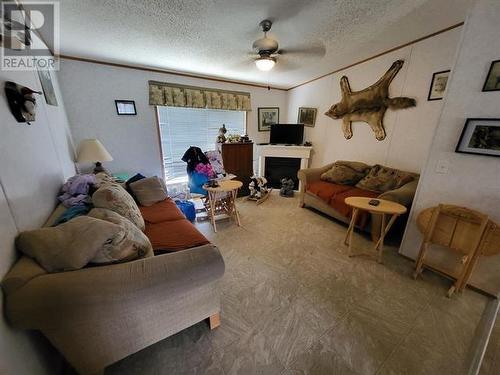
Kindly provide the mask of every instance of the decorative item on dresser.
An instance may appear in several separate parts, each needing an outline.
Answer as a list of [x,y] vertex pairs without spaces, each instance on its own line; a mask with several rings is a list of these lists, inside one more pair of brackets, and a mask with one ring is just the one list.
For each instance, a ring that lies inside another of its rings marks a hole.
[[241,143],[225,143],[221,145],[222,149],[222,156],[225,172],[227,173],[236,175],[238,180],[242,182],[243,185],[239,192],[238,196],[246,196],[250,194],[249,188],[249,184],[253,175],[253,142],[243,142]]

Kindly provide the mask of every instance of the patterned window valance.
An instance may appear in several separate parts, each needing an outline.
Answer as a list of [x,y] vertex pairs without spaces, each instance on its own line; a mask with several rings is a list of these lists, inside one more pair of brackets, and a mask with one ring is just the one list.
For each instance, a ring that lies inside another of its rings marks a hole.
[[244,92],[230,91],[197,87],[153,81],[149,81],[149,104],[154,105],[184,107],[217,109],[247,111],[251,111],[250,93]]

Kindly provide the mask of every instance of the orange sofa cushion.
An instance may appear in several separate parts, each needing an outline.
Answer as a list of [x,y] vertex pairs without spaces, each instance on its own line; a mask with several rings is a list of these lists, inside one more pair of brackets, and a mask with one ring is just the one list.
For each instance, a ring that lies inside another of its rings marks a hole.
[[195,227],[194,225],[184,218],[185,219],[168,221],[156,223],[148,223],[146,226],[145,233],[151,243],[155,253],[167,252],[171,252],[208,244],[209,242]]
[[166,221],[171,221],[185,219],[185,217],[172,199],[168,198],[150,206],[140,206],[139,208],[144,219],[145,223],[160,223]]
[[352,212],[352,208],[345,203],[345,198],[354,196],[361,197],[368,197],[375,198],[381,194],[374,192],[361,189],[354,187],[350,187],[352,188],[348,190],[335,195],[329,203],[329,205],[337,211],[343,216],[350,217]]
[[337,184],[329,182],[318,180],[307,184],[306,190],[310,193],[315,195],[327,203],[331,201],[334,196],[354,188],[352,187],[354,186]]

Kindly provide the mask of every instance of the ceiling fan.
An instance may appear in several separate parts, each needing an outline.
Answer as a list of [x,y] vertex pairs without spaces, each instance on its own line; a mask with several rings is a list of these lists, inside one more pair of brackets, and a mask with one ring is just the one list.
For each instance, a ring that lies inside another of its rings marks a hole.
[[279,49],[279,45],[277,41],[267,36],[267,32],[272,28],[272,20],[266,19],[261,21],[259,25],[264,33],[264,37],[256,40],[252,45],[253,51],[254,61],[258,69],[262,71],[270,71],[278,61],[278,56],[294,54],[305,54],[310,57],[313,56],[323,56],[325,53],[325,48],[322,46],[311,46],[304,48],[289,49],[285,50]]

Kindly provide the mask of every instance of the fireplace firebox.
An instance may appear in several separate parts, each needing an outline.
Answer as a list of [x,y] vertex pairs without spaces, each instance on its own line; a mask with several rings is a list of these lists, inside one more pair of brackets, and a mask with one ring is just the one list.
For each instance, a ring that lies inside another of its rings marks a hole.
[[265,177],[268,182],[268,186],[275,188],[281,188],[281,181],[284,177],[291,178],[294,182],[294,190],[298,190],[299,185],[299,181],[297,177],[297,172],[299,171],[301,163],[301,158],[279,157],[265,157]]

